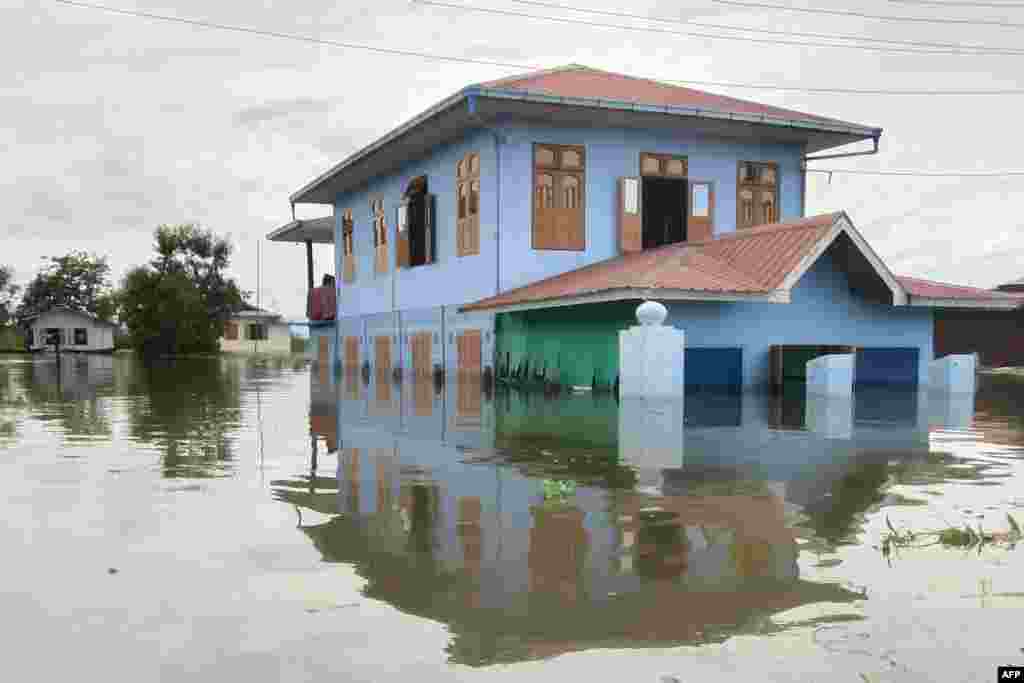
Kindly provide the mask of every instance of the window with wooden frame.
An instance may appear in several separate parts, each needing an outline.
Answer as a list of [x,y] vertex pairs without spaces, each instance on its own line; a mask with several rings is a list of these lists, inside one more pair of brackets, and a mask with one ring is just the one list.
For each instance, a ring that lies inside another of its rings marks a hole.
[[640,153],[640,176],[646,176],[676,178],[685,178],[688,174],[688,166],[687,157],[667,154],[647,153]]
[[386,273],[388,269],[387,230],[383,199],[378,197],[370,199],[370,210],[373,229],[374,255],[374,272],[378,274]]
[[585,150],[583,146],[534,144],[533,193],[533,216],[532,245],[534,249],[567,250],[584,251],[586,244],[585,215]]
[[434,195],[428,193],[427,176],[421,175],[411,179],[408,184],[401,203],[397,208],[397,236],[396,259],[398,268],[408,268],[430,264],[436,262],[435,235],[435,210],[436,200]]
[[75,345],[83,346],[88,345],[88,332],[86,328],[74,328],[74,336],[73,340]]
[[479,255],[479,232],[480,159],[478,153],[467,153],[456,165],[457,229],[456,251],[458,256]]
[[779,218],[778,205],[778,165],[770,162],[749,162],[743,161],[739,163],[737,186],[737,229],[778,222]]
[[354,223],[352,209],[344,209],[342,216],[342,234],[343,256],[343,281],[347,283],[353,282],[355,278],[354,235]]

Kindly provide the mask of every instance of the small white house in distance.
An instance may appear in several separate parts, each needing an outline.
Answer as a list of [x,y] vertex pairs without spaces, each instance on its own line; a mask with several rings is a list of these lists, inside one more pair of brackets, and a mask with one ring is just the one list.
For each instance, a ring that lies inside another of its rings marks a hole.
[[226,352],[251,353],[255,352],[290,353],[290,332],[288,322],[279,314],[253,307],[235,312],[225,323],[224,333],[221,339],[221,351]]
[[53,350],[52,346],[47,344],[47,339],[51,332],[55,332],[60,341],[61,352],[80,352],[109,353],[114,350],[114,337],[117,327],[115,323],[104,321],[90,314],[63,307],[55,307],[49,311],[30,318],[27,344],[30,351]]

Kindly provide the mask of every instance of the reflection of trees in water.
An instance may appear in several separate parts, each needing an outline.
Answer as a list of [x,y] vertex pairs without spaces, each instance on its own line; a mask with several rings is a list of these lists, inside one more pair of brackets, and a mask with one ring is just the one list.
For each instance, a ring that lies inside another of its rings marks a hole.
[[918,486],[947,483],[951,481],[976,481],[986,476],[994,476],[986,472],[996,466],[990,463],[976,462],[972,463],[949,453],[934,451],[921,457],[907,458],[904,452],[876,453],[869,459],[858,460],[846,474],[832,483],[828,495],[806,506],[803,512],[805,517],[802,525],[812,530],[817,537],[829,544],[844,544],[856,542],[856,537],[862,530],[866,514],[887,499],[887,490],[893,485]]
[[884,498],[882,488],[888,480],[889,468],[886,461],[857,462],[846,474],[835,480],[829,488],[829,495],[813,502],[804,508],[805,519],[803,526],[810,528],[816,536],[830,544],[853,543],[862,526],[865,513],[874,505],[881,503]]
[[152,445],[163,453],[163,471],[165,477],[199,477],[218,476],[233,458],[229,433],[239,424],[240,402],[240,364],[213,358],[209,360],[179,360],[158,362],[146,365],[139,364],[127,378],[122,392],[145,398],[128,402],[128,414],[132,438]]

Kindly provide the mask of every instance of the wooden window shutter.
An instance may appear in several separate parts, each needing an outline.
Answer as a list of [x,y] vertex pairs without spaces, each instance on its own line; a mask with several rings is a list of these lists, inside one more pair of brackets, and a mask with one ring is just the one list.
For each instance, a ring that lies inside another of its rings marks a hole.
[[468,153],[457,163],[456,180],[457,209],[456,228],[457,256],[474,255],[479,253],[479,213],[480,191],[480,162],[478,153]]
[[533,247],[537,249],[552,249],[557,247],[554,238],[555,199],[554,178],[550,173],[537,172],[535,176],[534,189],[534,208]]
[[585,205],[585,148],[580,145],[558,145],[536,144],[534,148],[533,193],[533,217],[532,244],[534,249],[584,250],[586,245]]
[[780,221],[778,206],[778,171],[777,164],[770,162],[740,162],[737,180],[737,229]]
[[713,238],[714,212],[715,200],[713,183],[709,181],[701,181],[690,181],[690,194],[687,241],[694,242],[705,241]]
[[353,282],[355,278],[354,235],[354,223],[351,209],[347,209],[343,212],[342,223],[343,261],[343,281],[349,283]]
[[410,256],[409,233],[409,201],[405,199],[397,209],[397,217],[396,264],[398,268],[409,268],[411,263]]
[[618,179],[619,196],[619,245],[621,253],[628,253],[642,250],[642,214],[640,177],[623,177]]

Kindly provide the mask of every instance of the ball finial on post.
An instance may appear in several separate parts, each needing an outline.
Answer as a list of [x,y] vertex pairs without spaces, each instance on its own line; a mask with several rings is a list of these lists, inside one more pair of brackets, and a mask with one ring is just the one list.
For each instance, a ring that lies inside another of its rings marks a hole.
[[667,314],[667,310],[665,306],[657,302],[648,300],[642,303],[636,310],[636,316],[639,323],[643,326],[659,326],[663,324]]

